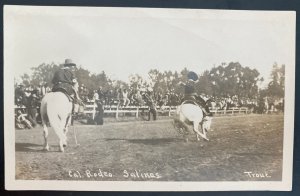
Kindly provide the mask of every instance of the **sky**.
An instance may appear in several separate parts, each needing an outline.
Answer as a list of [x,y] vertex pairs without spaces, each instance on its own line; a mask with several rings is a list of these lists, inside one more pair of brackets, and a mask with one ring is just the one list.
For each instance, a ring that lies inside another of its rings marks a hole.
[[99,73],[103,70],[111,79],[120,79],[126,81],[131,74],[138,74],[146,78],[149,69],[180,71],[185,67],[198,73],[209,70],[214,66],[218,66],[223,62],[238,62],[242,65],[257,69],[265,79],[265,85],[269,80],[272,66],[276,61],[279,65],[294,66],[293,46],[295,45],[293,15],[287,12],[264,11],[230,11],[186,9],[116,8],[63,7],[5,6],[4,11],[4,60],[5,66],[13,66],[13,74],[16,78],[25,73],[31,73],[30,68],[45,63],[63,63],[66,58],[70,58],[78,65],[94,73]]

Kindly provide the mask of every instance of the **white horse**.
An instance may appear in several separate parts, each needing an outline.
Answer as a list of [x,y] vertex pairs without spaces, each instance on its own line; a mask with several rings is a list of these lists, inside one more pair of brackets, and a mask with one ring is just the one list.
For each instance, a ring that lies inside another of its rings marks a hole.
[[45,150],[49,151],[48,136],[48,130],[47,125],[49,122],[51,126],[57,135],[59,139],[59,143],[60,151],[64,153],[64,148],[67,144],[67,139],[66,135],[71,121],[72,106],[72,102],[70,102],[68,98],[64,93],[60,92],[51,92],[46,94],[43,98],[41,102],[41,106],[40,110],[41,114],[42,122],[44,133],[44,141],[45,139],[44,148]]
[[[208,141],[209,140],[206,135],[207,131],[210,130],[211,123],[212,117],[208,116],[204,117],[202,109],[198,106],[193,104],[188,103],[184,103],[178,107],[176,111],[176,115],[174,119],[174,124],[177,129],[181,130],[185,129],[185,131],[189,131],[188,130],[187,122],[192,122],[193,124],[193,130],[196,134],[198,142],[200,139],[199,135],[200,136],[206,140]],[[201,127],[201,133],[199,130],[199,124]]]

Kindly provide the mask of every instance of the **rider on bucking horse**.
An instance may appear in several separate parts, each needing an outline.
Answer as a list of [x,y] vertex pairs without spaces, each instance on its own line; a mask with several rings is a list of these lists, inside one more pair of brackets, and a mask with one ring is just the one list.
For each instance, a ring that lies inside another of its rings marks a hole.
[[204,99],[196,93],[195,88],[196,83],[199,81],[198,75],[195,72],[191,71],[187,74],[187,81],[186,83],[180,82],[180,84],[184,86],[184,94],[185,94],[183,99],[182,102],[190,102],[188,101],[195,103],[200,106],[205,116],[212,116],[212,114],[209,110],[209,108]]
[[64,65],[63,63],[63,67],[56,71],[52,80],[53,85],[52,92],[61,92],[65,93],[69,100],[75,104],[82,104],[82,102],[79,97],[77,88],[74,86],[79,84],[78,83],[72,71],[72,67],[76,67],[76,64],[71,61],[73,60],[69,59],[66,59]]

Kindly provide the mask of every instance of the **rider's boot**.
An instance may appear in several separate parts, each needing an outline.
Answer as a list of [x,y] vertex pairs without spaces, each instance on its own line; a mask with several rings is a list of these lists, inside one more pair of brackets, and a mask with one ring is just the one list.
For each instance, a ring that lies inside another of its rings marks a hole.
[[204,108],[205,111],[207,116],[212,116],[212,113],[210,111],[208,106],[206,105]]
[[210,111],[208,106],[206,105],[200,104],[201,107],[203,112],[205,115],[206,116],[212,116],[212,113]]

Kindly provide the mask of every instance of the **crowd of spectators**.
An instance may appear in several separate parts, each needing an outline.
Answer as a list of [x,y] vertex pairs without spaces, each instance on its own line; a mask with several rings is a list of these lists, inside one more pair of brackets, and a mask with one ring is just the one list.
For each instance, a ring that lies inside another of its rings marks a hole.
[[15,123],[17,128],[22,129],[27,128],[29,129],[36,126],[40,120],[39,114],[40,102],[43,96],[47,93],[51,91],[51,90],[47,85],[33,86],[29,86],[25,87],[24,85],[20,84],[15,89]]
[[[88,104],[91,102],[96,102],[99,107],[108,106],[108,107],[115,106],[119,108],[125,108],[129,106],[149,106],[149,114],[152,113],[154,121],[156,118],[156,107],[160,108],[163,106],[175,106],[180,104],[184,94],[178,94],[171,90],[164,93],[150,89],[143,88],[139,89],[126,88],[108,89],[104,90],[101,86],[96,90],[91,90],[82,84],[79,88],[79,95],[83,102],[83,103]],[[39,114],[40,101],[45,94],[51,91],[50,87],[46,85],[34,86],[25,86],[20,84],[15,89],[15,100],[16,110],[15,112],[16,126],[21,129],[26,128],[31,128],[36,126],[38,121],[40,121]],[[201,97],[205,100],[211,100],[209,105],[211,109],[229,109],[233,107],[246,107],[253,110],[265,104],[264,100],[244,98],[239,98],[235,96],[213,97],[202,94]],[[283,108],[283,101],[281,105]]]
[[146,100],[145,95],[151,96],[151,97],[155,102],[158,106],[169,105],[167,106],[175,105],[179,104],[182,97],[181,95],[178,95],[171,91],[163,95],[162,93],[147,89],[147,90],[127,88],[110,89],[104,90],[100,86],[98,90],[89,90],[85,85],[81,85],[79,90],[79,94],[84,103],[92,102],[96,100],[100,100],[104,105],[110,106],[115,105],[119,107],[136,106],[141,106],[146,104]]

